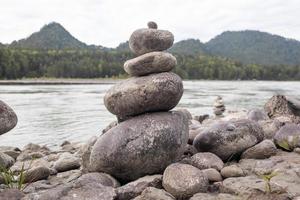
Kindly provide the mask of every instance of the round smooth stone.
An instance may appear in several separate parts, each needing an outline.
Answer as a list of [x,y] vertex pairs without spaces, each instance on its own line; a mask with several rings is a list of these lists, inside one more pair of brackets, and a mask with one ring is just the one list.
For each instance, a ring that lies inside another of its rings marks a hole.
[[130,60],[126,61],[124,65],[124,69],[129,75],[134,76],[140,76],[147,75],[153,73],[167,72],[172,70],[175,66],[177,62],[175,57],[169,53],[163,52],[150,52]]
[[147,23],[149,29],[157,29],[158,27],[158,26],[155,22],[151,21],[149,23],[148,21],[148,25]]
[[131,118],[119,124],[98,138],[98,139],[92,149],[90,159],[91,167],[91,171],[104,172],[109,174],[123,182],[135,180],[146,175],[162,173],[165,168],[170,164],[174,162],[181,157],[188,140],[188,120],[182,112],[175,111],[171,112],[161,112],[149,113]]
[[106,94],[104,98],[104,103],[107,109],[112,113],[118,116],[119,119],[125,119],[129,117],[129,116],[133,116],[147,112],[164,111],[170,110],[176,106],[182,96],[183,92],[183,86],[182,81],[180,77],[174,73],[170,72],[163,72],[165,73],[153,74],[147,76],[137,77],[133,77],[126,80],[118,83],[111,88]]
[[172,33],[170,31],[164,30],[160,30],[149,28],[151,29],[147,29],[143,28],[145,29],[139,29],[133,32],[129,40],[129,46],[133,53],[140,55],[151,52],[156,51],[162,51],[166,50],[172,46],[174,41],[174,37]]
[[13,110],[13,109],[8,106],[7,104],[0,100],[0,135],[5,133],[9,131],[14,128],[17,124],[18,120],[17,116]]

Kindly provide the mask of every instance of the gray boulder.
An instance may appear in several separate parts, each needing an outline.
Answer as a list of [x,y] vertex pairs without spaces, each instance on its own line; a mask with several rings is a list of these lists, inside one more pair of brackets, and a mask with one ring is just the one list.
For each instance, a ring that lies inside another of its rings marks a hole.
[[274,155],[277,153],[277,149],[274,143],[270,140],[263,140],[263,141],[252,147],[248,149],[242,154],[241,158],[254,159],[262,159],[269,158],[269,157]]
[[227,160],[237,154],[239,154],[263,140],[264,135],[263,134],[262,129],[258,124],[258,123],[251,120],[243,119],[238,120],[233,120],[225,122],[220,121],[215,123],[196,136],[193,144],[198,151],[207,152],[211,152],[215,154],[223,160]]
[[237,177],[244,176],[245,175],[242,169],[236,165],[232,165],[224,167],[221,171],[221,175],[225,178],[233,177]]
[[148,187],[143,191],[141,195],[133,199],[136,200],[175,200],[175,197],[174,197],[170,194],[164,190],[155,188],[153,187]]
[[208,168],[210,169],[205,169],[201,171],[207,176],[207,177],[210,182],[218,182],[223,180],[221,174],[217,170],[213,168]]
[[294,148],[299,147],[300,147],[300,125],[292,124],[286,124],[277,131],[274,137],[274,140],[275,144],[286,150],[292,151]]
[[269,118],[267,114],[262,110],[258,109],[252,109],[254,110],[250,110],[247,115],[248,119],[255,121],[259,121],[268,120]]
[[189,199],[192,200],[242,200],[244,199],[238,196],[233,195],[224,193],[216,193],[218,194],[212,193],[198,193],[194,195],[193,196],[193,197]]
[[203,169],[213,168],[219,171],[223,168],[224,164],[223,162],[219,157],[212,153],[208,152],[203,152],[205,153],[198,153],[194,155],[190,158],[189,163],[190,164],[197,168],[202,170]]
[[77,158],[71,154],[67,154],[63,155],[56,161],[54,165],[54,169],[58,171],[56,172],[62,172],[71,170],[76,169],[78,169],[80,167],[80,163],[78,158]]
[[146,176],[138,179],[132,182],[130,182],[126,184],[121,187],[117,188],[116,191],[118,199],[125,200],[130,200],[138,196],[139,195],[148,187],[162,188],[162,175],[152,175],[150,176]]
[[150,74],[155,73],[167,72],[172,70],[175,66],[177,62],[175,57],[169,53],[165,52],[151,52],[140,56],[127,61],[124,64],[124,69],[129,75],[134,76],[141,76]]
[[148,29],[142,28],[144,29],[139,29],[133,32],[129,40],[129,46],[133,53],[140,55],[151,52],[156,51],[162,51],[166,50],[172,46],[174,41],[174,37],[172,33],[171,32],[166,30]]
[[187,164],[174,163],[167,167],[163,175],[163,185],[164,189],[178,199],[186,199],[192,196],[197,193],[202,192],[206,192],[208,188],[209,182],[205,174],[200,170],[199,169]]
[[17,116],[13,110],[14,109],[10,108],[7,104],[0,100],[0,135],[1,135],[9,131],[14,128],[17,124],[18,120]]
[[8,168],[12,166],[15,162],[14,158],[13,158],[10,156],[4,153],[0,152],[0,169],[3,168]]
[[121,119],[125,119],[129,116],[133,116],[147,112],[164,111],[170,110],[175,107],[178,103],[183,93],[183,87],[181,78],[177,75],[173,73],[169,72],[164,72],[166,73],[152,74],[148,76],[138,77],[133,77],[126,80],[118,83],[111,88],[106,94],[104,98],[104,103],[107,109],[112,113],[116,115]]
[[163,171],[167,166],[181,157],[187,143],[188,137],[188,122],[183,113],[174,111],[175,112],[163,112],[151,113],[137,116],[133,118],[126,120],[110,130],[99,138],[93,147],[90,158],[91,169],[94,171],[104,172],[110,174],[119,180],[124,181],[134,180],[145,175],[159,173]]
[[116,188],[120,186],[120,183],[114,178],[108,174],[104,173],[99,173],[95,172],[93,173],[88,173],[83,175],[76,181],[76,185],[79,186],[90,185],[91,187],[95,187],[95,185],[98,185],[100,188],[102,184],[104,186]]
[[37,166],[39,167],[35,167],[31,169],[30,169],[24,173],[24,178],[25,176],[24,182],[26,183],[30,183],[45,179],[47,179],[49,177],[50,173],[50,169],[44,166]]

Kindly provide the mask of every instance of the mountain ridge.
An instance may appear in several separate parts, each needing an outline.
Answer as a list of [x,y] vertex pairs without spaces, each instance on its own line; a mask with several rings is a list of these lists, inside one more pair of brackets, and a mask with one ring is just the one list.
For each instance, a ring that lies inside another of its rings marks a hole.
[[[281,36],[260,31],[252,30],[244,30],[242,31],[225,31],[205,43],[202,42],[198,39],[187,39],[176,42],[168,51],[175,54],[192,55],[190,56],[206,55],[219,56],[233,59],[248,64],[255,64],[272,65],[277,64],[300,65],[300,41],[285,38]],[[60,24],[56,22],[51,22],[51,23],[44,25],[39,31],[32,34],[29,37],[13,42],[9,45],[4,45],[0,43],[0,47],[7,46],[12,48],[37,49],[54,49],[58,50],[65,49],[89,49],[93,50],[98,49],[109,51],[113,50],[122,52],[129,51],[128,41],[121,43],[115,48],[109,48],[98,45],[88,45],[85,43],[80,41],[73,36]]]

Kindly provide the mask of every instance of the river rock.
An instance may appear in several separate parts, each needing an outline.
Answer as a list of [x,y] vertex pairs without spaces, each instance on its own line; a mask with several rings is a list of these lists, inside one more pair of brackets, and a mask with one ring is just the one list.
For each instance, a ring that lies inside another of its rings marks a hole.
[[151,52],[156,51],[162,51],[166,50],[172,46],[174,41],[174,37],[172,33],[171,32],[166,30],[148,29],[142,28],[144,29],[139,29],[133,32],[129,40],[129,46],[133,53],[140,55]]
[[134,180],[145,175],[159,173],[163,171],[167,166],[181,157],[187,143],[188,137],[188,122],[183,113],[174,111],[175,112],[163,112],[151,113],[137,116],[120,123],[119,125],[111,129],[97,140],[92,150],[90,160],[92,170],[107,173],[122,181],[127,181]]
[[207,176],[207,177],[210,182],[218,182],[223,180],[221,174],[217,170],[213,168],[208,168],[210,169],[205,169],[201,171]]
[[270,118],[285,117],[289,118],[292,122],[296,123],[300,123],[300,105],[299,100],[297,100],[294,98],[290,98],[283,95],[274,95],[271,99],[270,98],[266,104],[265,103],[264,109]]
[[138,179],[132,182],[130,182],[116,189],[116,194],[117,192],[118,199],[126,200],[130,200],[138,196],[139,195],[148,187],[162,188],[162,175],[153,175],[149,176],[146,176]]
[[206,192],[209,184],[209,182],[207,178],[202,171],[197,168],[187,164],[174,163],[167,167],[163,175],[163,186],[167,192],[168,192],[178,199],[185,199],[190,197],[197,193],[202,192]]
[[80,167],[80,163],[78,158],[77,158],[71,154],[67,154],[63,155],[56,161],[54,165],[54,169],[58,171],[56,172],[62,172],[71,170],[76,169],[78,169]]
[[141,195],[133,199],[136,200],[175,200],[175,197],[174,197],[170,194],[164,190],[155,188],[153,187],[148,187],[143,191]]
[[193,165],[195,167],[202,170],[203,169],[213,168],[219,171],[223,168],[224,164],[222,160],[219,157],[212,153],[208,152],[203,152],[205,153],[198,153],[194,155],[190,158],[190,160],[189,164]]
[[286,150],[292,151],[294,148],[299,147],[300,147],[300,125],[292,124],[286,124],[277,131],[274,137],[275,144]]
[[221,171],[221,175],[225,178],[233,177],[237,177],[244,176],[244,173],[242,169],[236,165],[232,165],[224,167]]
[[157,29],[158,27],[158,26],[155,22],[151,21],[147,23],[148,28],[151,29]]
[[38,166],[40,167],[35,167],[31,169],[30,169],[24,173],[24,178],[25,176],[24,182],[26,183],[30,183],[35,182],[39,180],[47,179],[49,177],[50,173],[50,169],[44,166]]
[[115,188],[120,186],[120,183],[114,178],[110,175],[105,173],[99,173],[95,172],[93,173],[88,173],[81,176],[76,182],[77,185],[89,185],[92,187],[94,187],[96,185],[101,185]]
[[263,110],[259,109],[252,109],[254,110],[250,110],[247,115],[248,119],[255,121],[259,121],[268,120],[269,118],[268,116]]
[[21,191],[17,189],[13,189],[7,188],[9,189],[4,189],[4,190],[0,192],[0,199],[3,200],[20,200],[24,197],[24,193]]
[[281,123],[277,120],[273,120],[269,119],[269,120],[260,121],[258,122],[261,127],[262,127],[264,135],[264,139],[272,139],[272,141],[277,131],[281,128],[282,124],[283,123]]
[[140,56],[127,61],[124,64],[124,69],[129,75],[134,76],[141,76],[150,74],[155,73],[167,72],[172,70],[175,66],[177,62],[175,57],[169,53],[165,52],[151,52]]
[[263,140],[264,135],[263,134],[262,129],[258,124],[258,123],[251,120],[243,119],[238,120],[232,120],[224,122],[222,121],[217,122],[212,125],[196,136],[193,144],[198,151],[207,152],[211,152],[215,154],[223,160],[227,160],[237,154],[239,154]]
[[0,135],[1,135],[9,131],[14,128],[17,124],[18,118],[17,120],[17,116],[11,107],[10,108],[7,104],[0,100]]
[[178,103],[183,93],[183,87],[181,78],[177,75],[173,73],[169,72],[164,72],[166,73],[152,74],[148,76],[138,77],[133,77],[119,83],[112,87],[106,94],[104,98],[104,103],[107,109],[112,113],[116,115],[121,119],[140,114],[147,112],[162,111],[166,111],[170,110],[175,107]]
[[4,153],[0,152],[0,170],[2,167],[7,168],[11,167],[15,162],[15,160],[10,156]]
[[277,153],[277,149],[275,145],[272,140],[263,140],[263,141],[252,147],[243,152],[241,158],[254,159],[262,159],[269,158],[269,157],[274,155]]
[[198,193],[194,195],[192,195],[194,196],[189,199],[192,200],[243,200],[242,198],[234,195],[223,193],[216,193],[218,194],[212,193]]

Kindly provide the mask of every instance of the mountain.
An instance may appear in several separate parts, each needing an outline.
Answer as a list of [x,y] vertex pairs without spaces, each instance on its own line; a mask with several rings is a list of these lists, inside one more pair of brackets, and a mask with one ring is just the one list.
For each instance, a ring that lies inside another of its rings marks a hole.
[[54,22],[53,22],[49,24],[48,24],[41,28],[38,32],[34,33],[27,38],[26,39],[22,39],[18,41],[14,41],[10,46],[15,48],[42,49],[74,49],[87,48],[86,44],[78,40],[69,33],[63,26],[58,23]]
[[186,39],[188,40],[183,40],[176,43],[171,47],[169,51],[172,53],[187,55],[194,55],[205,54],[205,44],[204,44],[197,39]]
[[282,64],[293,65],[300,64],[300,42],[295,40],[285,38],[280,36],[258,31],[253,31],[248,30],[244,31],[230,31],[224,32],[211,40],[205,44],[206,52],[212,55],[216,55],[233,59],[240,61],[244,63],[251,63],[267,65]]

